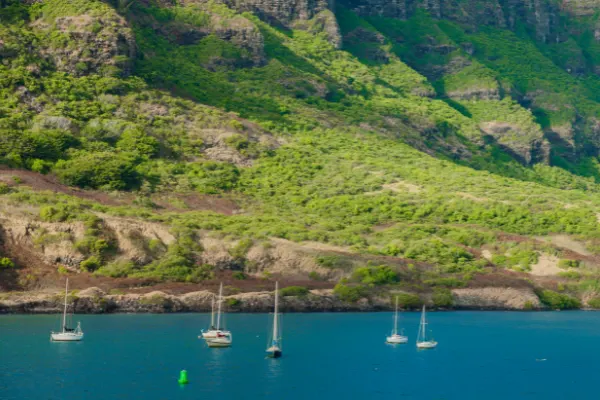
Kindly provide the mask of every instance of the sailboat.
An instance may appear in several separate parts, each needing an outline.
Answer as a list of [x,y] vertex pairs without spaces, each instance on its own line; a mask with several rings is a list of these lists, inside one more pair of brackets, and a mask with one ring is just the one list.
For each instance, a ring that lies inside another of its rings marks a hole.
[[267,357],[274,358],[278,358],[282,356],[281,342],[279,322],[278,303],[279,299],[278,292],[278,283],[277,281],[275,286],[274,307],[274,315],[273,324],[272,339],[270,347],[266,349]]
[[395,303],[395,307],[394,322],[393,329],[391,335],[386,338],[386,342],[390,344],[398,344],[407,343],[408,341],[408,337],[398,334],[398,328],[397,330],[398,320],[398,296],[396,296]]
[[208,337],[205,339],[208,346],[212,348],[217,347],[227,347],[231,346],[232,342],[232,336],[231,332],[225,330],[221,330],[221,316],[222,298],[223,284],[221,283],[220,285],[218,301],[217,302],[217,317],[216,328],[214,331],[215,337]]
[[84,333],[82,332],[80,322],[78,322],[77,327],[74,329],[67,327],[67,310],[68,288],[68,278],[66,279],[65,298],[63,315],[62,324],[62,331],[56,333],[51,331],[51,341],[81,341],[84,337]]
[[419,330],[416,344],[418,349],[431,349],[436,347],[438,343],[431,338],[427,339],[427,326],[428,324],[426,320],[426,312],[425,305],[423,305],[422,313]]
[[215,297],[213,294],[212,298],[211,309],[211,321],[209,329],[207,331],[201,330],[201,336],[198,337],[204,339],[211,338],[216,338],[217,336],[217,330],[215,326]]

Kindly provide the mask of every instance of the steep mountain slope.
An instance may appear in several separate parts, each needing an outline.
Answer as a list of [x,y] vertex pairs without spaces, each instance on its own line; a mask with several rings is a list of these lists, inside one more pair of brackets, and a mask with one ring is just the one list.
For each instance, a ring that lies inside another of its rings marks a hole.
[[97,285],[107,290],[176,281],[170,290],[190,291],[226,278],[241,290],[261,289],[273,274],[289,282],[316,289],[333,288],[339,299],[352,302],[368,296],[371,301],[388,291],[415,293],[438,306],[477,304],[472,295],[490,287],[514,287],[537,294],[549,307],[575,307],[574,295],[593,306],[598,290],[598,261],[594,254],[600,244],[597,154],[599,148],[596,50],[594,5],[484,1],[459,2],[363,1],[279,1],[121,0],[117,1],[51,0],[24,2],[0,1],[0,161],[14,170],[0,169],[2,260],[0,270],[3,290],[52,287],[61,274],[70,274],[78,287]]

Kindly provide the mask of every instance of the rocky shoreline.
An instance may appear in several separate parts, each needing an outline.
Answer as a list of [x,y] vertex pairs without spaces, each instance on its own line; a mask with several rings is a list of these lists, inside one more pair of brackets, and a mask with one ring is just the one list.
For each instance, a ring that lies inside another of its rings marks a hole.
[[[122,313],[167,313],[190,312],[209,312],[211,308],[212,292],[206,291],[199,291],[178,295],[174,295],[159,291],[142,294],[107,294],[97,287],[81,290],[68,301],[75,306],[75,313],[82,314]],[[452,309],[461,310],[542,310],[547,309],[539,300],[533,291],[528,289],[502,288],[476,288],[456,289],[452,291],[454,302]],[[313,290],[303,296],[286,296],[281,298],[280,305],[282,312],[353,312],[384,311],[392,309],[389,297],[375,297],[362,299],[354,303],[342,301],[334,295],[332,289]],[[0,299],[0,314],[38,314],[61,313],[63,305],[63,296],[59,293],[44,293],[20,292],[7,295]],[[268,312],[272,310],[273,292],[250,292],[227,296],[223,299],[225,312]],[[428,306],[433,307],[429,299],[423,299]]]

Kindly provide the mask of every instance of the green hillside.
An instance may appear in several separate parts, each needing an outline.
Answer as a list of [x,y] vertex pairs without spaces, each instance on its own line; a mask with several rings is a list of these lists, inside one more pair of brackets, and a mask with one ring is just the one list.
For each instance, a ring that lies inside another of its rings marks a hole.
[[[0,184],[4,207],[33,207],[38,221],[52,223],[85,222],[87,232],[73,247],[87,257],[77,268],[101,276],[196,282],[214,278],[215,271],[236,270],[258,277],[258,270],[245,257],[249,249],[279,239],[308,244],[316,242],[362,257],[349,268],[343,256],[326,253],[314,257],[320,267],[340,272],[326,277],[315,273],[304,280],[329,280],[343,297],[346,290],[392,285],[413,290],[469,286],[485,275],[501,273],[532,285],[582,296],[595,295],[598,273],[593,254],[600,250],[600,170],[598,166],[600,103],[600,80],[595,73],[600,51],[593,34],[596,15],[582,15],[563,9],[561,29],[546,36],[524,16],[511,26],[478,19],[459,3],[457,12],[441,16],[416,4],[404,19],[369,11],[350,0],[292,15],[270,9],[269,2],[239,2],[237,9],[227,2],[183,0],[46,0],[34,3],[0,0],[0,165],[56,177],[62,184],[128,201],[99,201],[74,193],[54,194],[17,181]],[[149,259],[127,260],[120,256],[120,243],[102,227],[105,216],[151,221],[167,226],[177,239],[169,245],[146,242]],[[204,263],[198,238],[206,236],[237,243],[230,251],[234,261],[224,266]],[[563,271],[549,279],[531,281],[528,274],[541,257],[554,257]],[[235,213],[195,206],[189,196],[233,202]],[[566,235],[583,246],[583,254],[552,241],[551,235]],[[3,251],[22,269],[24,265],[5,240]],[[480,1],[484,9],[494,2]],[[39,235],[38,240],[57,240]]]

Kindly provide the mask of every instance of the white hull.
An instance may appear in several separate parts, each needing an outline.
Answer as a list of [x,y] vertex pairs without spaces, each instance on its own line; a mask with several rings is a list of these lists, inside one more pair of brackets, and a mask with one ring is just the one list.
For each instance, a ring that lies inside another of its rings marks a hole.
[[213,348],[217,348],[230,347],[232,343],[232,339],[230,335],[229,337],[224,337],[209,339],[206,340],[207,346]]
[[51,333],[51,340],[54,341],[70,342],[83,340],[84,336],[84,334],[82,333],[64,332],[62,333]]
[[422,349],[432,349],[436,347],[438,343],[434,341],[427,341],[425,342],[418,342],[417,344],[417,348]]
[[208,330],[210,331],[202,332],[201,337],[203,339],[214,339],[218,337],[218,333],[226,335],[230,335],[230,332],[228,331],[216,330]]
[[390,344],[403,344],[408,342],[408,337],[400,335],[393,335],[386,338],[386,342]]

